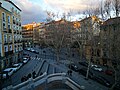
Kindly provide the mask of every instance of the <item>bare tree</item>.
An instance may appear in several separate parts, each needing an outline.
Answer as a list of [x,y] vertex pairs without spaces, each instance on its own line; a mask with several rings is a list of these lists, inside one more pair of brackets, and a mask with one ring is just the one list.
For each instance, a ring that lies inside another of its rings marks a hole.
[[115,13],[116,17],[118,17],[120,13],[120,0],[112,0],[113,8],[113,9]]
[[[119,29],[119,25],[115,24],[113,27],[117,30],[113,33],[113,37],[111,39],[111,44],[110,44],[112,48],[111,47],[112,51],[112,55],[111,53],[112,57],[112,63],[113,61],[112,66],[113,67],[115,74],[115,79],[114,77],[115,81],[115,82],[111,88],[113,90],[113,89],[116,85],[117,84],[120,82],[120,47],[119,49],[120,43],[120,36],[119,38],[120,33]],[[120,19],[117,20],[120,21]]]
[[70,30],[69,30],[71,27],[70,22],[69,22],[64,19],[59,20],[61,21],[55,21],[49,22],[46,26],[46,40],[45,40],[48,45],[52,47],[55,51],[57,56],[57,60],[59,63],[59,55],[62,47],[65,47],[68,42],[66,41],[69,41],[69,37],[68,36],[70,32]]
[[104,8],[105,14],[107,18],[111,18],[111,8],[112,10],[111,5],[111,0],[105,0],[104,4]]

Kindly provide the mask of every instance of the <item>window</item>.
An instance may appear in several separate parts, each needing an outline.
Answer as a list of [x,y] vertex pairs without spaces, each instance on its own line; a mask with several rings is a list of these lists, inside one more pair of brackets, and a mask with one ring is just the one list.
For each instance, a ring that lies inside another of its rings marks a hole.
[[11,29],[10,26],[11,25],[8,25],[8,29]]
[[7,51],[7,47],[5,47],[5,53]]
[[4,22],[5,20],[5,13],[2,13],[2,18]]
[[7,35],[4,35],[4,41],[6,44],[7,40]]
[[10,16],[8,16],[8,23],[10,23]]
[[3,24],[3,28],[5,31],[6,27],[6,24],[4,22]]

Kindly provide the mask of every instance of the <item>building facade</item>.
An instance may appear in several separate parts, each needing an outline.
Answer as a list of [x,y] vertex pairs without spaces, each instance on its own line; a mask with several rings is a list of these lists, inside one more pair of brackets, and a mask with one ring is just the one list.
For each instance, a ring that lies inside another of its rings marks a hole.
[[114,64],[119,64],[120,62],[120,47],[119,49],[120,43],[120,36],[119,38],[120,34],[120,17],[115,17],[117,18],[113,18],[109,19],[102,24],[101,27],[100,38],[101,36],[101,48],[102,54],[101,59],[102,57],[101,64],[111,66]]
[[20,62],[22,59],[22,42],[21,27],[21,14],[20,16],[21,11],[12,1],[8,0],[1,0],[0,3],[1,3],[0,8],[0,39],[1,37],[0,42],[0,57],[1,55],[0,64],[1,70],[7,67],[10,67],[12,64]]
[[34,26],[33,30],[34,28],[33,33],[33,41],[34,45],[38,45],[43,46],[44,42],[45,34],[45,24],[43,23],[38,23]]
[[27,24],[22,26],[22,31],[23,41],[23,45],[24,49],[26,47],[32,47],[33,45],[33,24]]
[[[83,53],[82,51],[84,57],[88,60],[90,60],[95,63],[97,63],[99,61],[100,57],[101,54],[100,53],[101,53],[99,43],[100,45],[99,41],[100,43],[99,39],[100,41],[99,37],[100,39],[99,35],[100,31],[100,25],[101,21],[96,16],[92,16],[87,18],[86,18],[80,21],[81,35],[81,41],[82,49]],[[98,53],[99,50],[99,54]]]

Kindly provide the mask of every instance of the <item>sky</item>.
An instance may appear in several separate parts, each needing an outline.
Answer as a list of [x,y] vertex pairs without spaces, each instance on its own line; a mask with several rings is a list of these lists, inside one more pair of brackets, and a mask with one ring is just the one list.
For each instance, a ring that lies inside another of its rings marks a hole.
[[99,3],[97,2],[101,0],[10,0],[13,1],[22,11],[21,15],[22,17],[22,24],[26,24],[34,22],[38,23],[39,22],[43,22],[47,20],[45,19],[49,17],[48,16],[46,12],[47,11],[53,12],[56,16],[60,16],[59,17],[55,17],[56,20],[62,16],[64,12],[66,15],[69,11],[71,14],[71,18],[69,19],[74,20],[76,20],[82,17],[84,17],[77,12],[81,12],[90,5],[94,6],[98,4],[95,3]]

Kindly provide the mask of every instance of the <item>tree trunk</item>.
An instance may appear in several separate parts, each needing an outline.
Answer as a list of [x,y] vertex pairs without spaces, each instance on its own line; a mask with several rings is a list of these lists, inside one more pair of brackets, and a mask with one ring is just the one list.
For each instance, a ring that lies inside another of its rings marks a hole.
[[91,60],[89,60],[87,71],[86,75],[86,79],[88,79],[89,72],[90,68]]
[[57,56],[57,60],[56,60],[58,64],[59,62],[59,51],[56,51]]
[[115,81],[111,88],[110,89],[110,90],[114,90],[113,89],[117,83],[117,74],[116,70],[114,70],[115,72]]

